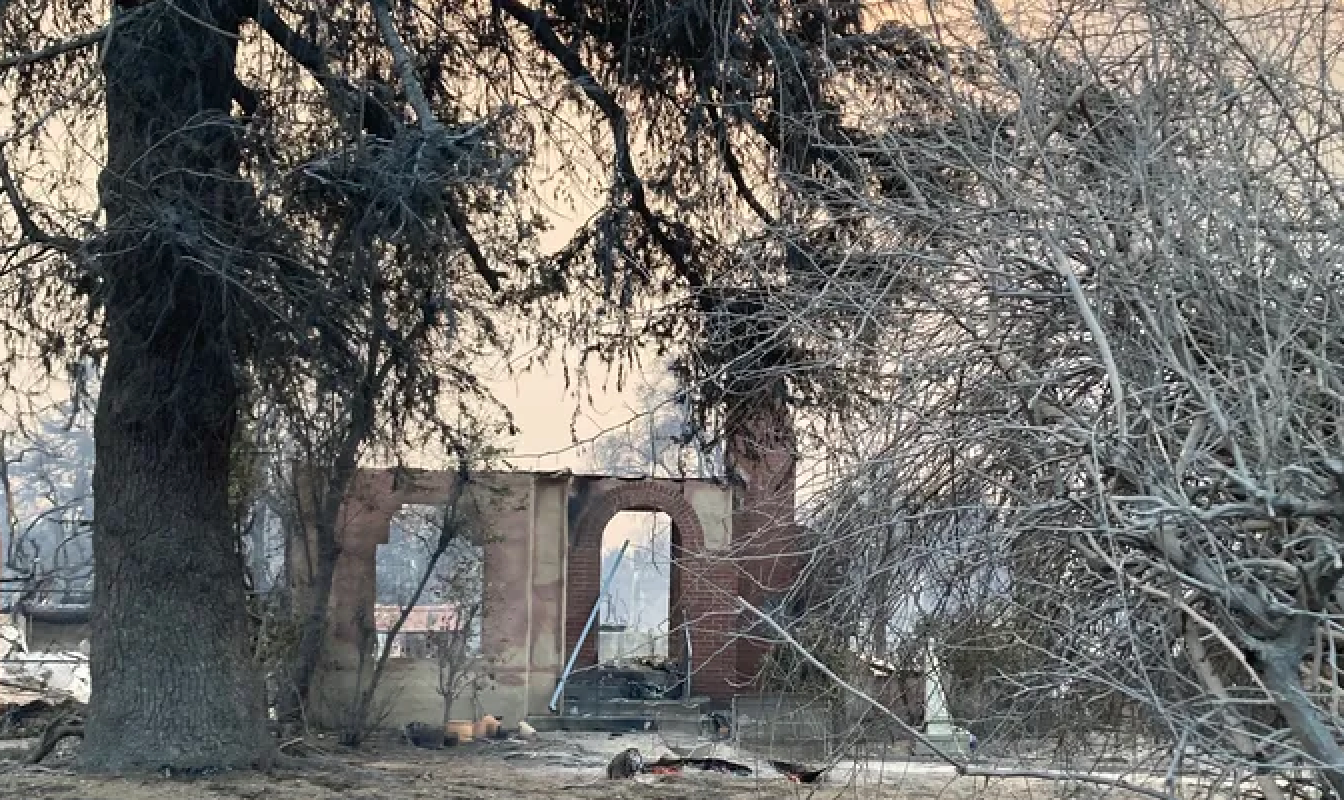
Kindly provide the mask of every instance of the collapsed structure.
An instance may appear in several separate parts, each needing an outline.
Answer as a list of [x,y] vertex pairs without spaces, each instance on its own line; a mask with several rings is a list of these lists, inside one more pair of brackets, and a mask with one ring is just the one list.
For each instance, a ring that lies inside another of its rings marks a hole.
[[[664,512],[672,522],[668,661],[688,666],[695,699],[720,707],[754,683],[768,648],[760,637],[742,636],[753,624],[738,611],[738,596],[766,608],[793,584],[801,562],[794,543],[794,460],[791,449],[764,448],[741,437],[728,443],[732,481],[655,478],[630,479],[562,472],[491,472],[474,474],[465,488],[454,471],[360,470],[347,493],[338,528],[340,551],[335,567],[323,657],[313,685],[311,714],[319,724],[339,725],[339,701],[371,673],[378,547],[387,543],[394,515],[405,505],[444,505],[460,492],[459,504],[473,509],[473,534],[485,557],[480,660],[490,679],[478,702],[491,713],[512,720],[550,716],[551,700],[577,647],[576,668],[580,672],[598,665],[597,631],[582,635],[599,597],[602,574],[602,534],[614,516],[625,511]],[[442,708],[437,665],[428,659],[390,659],[377,703],[384,724],[398,726],[425,718],[428,709]],[[311,602],[316,548],[314,525],[308,524],[306,546],[289,546],[288,568],[296,609],[306,609]]]

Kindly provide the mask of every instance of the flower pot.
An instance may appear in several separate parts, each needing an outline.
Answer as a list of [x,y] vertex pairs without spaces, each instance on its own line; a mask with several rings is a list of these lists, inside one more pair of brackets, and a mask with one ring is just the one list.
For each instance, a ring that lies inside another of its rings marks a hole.
[[445,733],[450,736],[455,736],[459,743],[463,743],[472,741],[474,733],[474,726],[472,722],[468,720],[451,720],[445,726]]
[[473,737],[479,739],[489,739],[494,738],[498,731],[500,726],[498,720],[492,716],[486,715],[476,722],[473,729]]

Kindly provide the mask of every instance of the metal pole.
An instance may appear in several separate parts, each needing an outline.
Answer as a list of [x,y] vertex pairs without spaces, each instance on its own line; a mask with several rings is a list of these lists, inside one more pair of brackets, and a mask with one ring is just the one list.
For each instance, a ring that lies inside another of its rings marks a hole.
[[688,702],[691,700],[691,685],[693,662],[693,654],[690,627],[689,621],[686,621],[683,628],[685,641],[685,677],[683,699]]
[[602,602],[612,582],[629,545],[628,539],[623,542],[622,546],[601,585],[598,598],[593,606],[584,628],[569,658],[564,671],[550,701],[549,710],[553,713],[558,713],[558,702],[567,681],[574,667],[581,648],[595,621]]

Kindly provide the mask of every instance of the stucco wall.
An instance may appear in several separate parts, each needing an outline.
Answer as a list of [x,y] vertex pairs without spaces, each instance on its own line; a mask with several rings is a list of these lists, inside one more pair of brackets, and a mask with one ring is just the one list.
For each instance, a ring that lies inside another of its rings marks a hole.
[[[674,521],[673,620],[689,622],[697,673],[692,682],[696,693],[722,699],[731,697],[735,662],[731,615],[722,613],[736,588],[737,571],[725,556],[733,543],[731,490],[709,481],[633,480],[554,473],[477,473],[460,501],[481,523],[485,560],[485,603],[482,627],[485,668],[492,677],[491,688],[480,694],[481,709],[512,722],[529,715],[544,715],[567,658],[598,595],[602,530],[620,510],[666,511]],[[403,504],[444,504],[454,495],[454,473],[360,471],[342,512],[338,534],[342,548],[333,579],[328,636],[314,690],[312,716],[320,725],[339,726],[341,700],[350,697],[360,664],[359,649],[371,620],[375,595],[377,546],[387,542],[391,518]],[[429,659],[392,659],[374,706],[383,725],[398,726],[414,720],[434,721],[442,717],[442,698],[437,692],[437,665]],[[291,551],[290,565],[296,598],[306,597],[311,574],[308,560]],[[596,663],[596,633],[581,652],[580,664]],[[469,717],[472,711],[464,698],[453,715]]]

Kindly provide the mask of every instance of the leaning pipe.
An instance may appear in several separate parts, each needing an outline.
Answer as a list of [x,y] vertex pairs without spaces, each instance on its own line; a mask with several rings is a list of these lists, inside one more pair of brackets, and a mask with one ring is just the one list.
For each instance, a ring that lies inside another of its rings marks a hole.
[[572,651],[558,684],[550,700],[549,709],[553,714],[558,712],[558,703],[568,679],[575,665],[579,653],[597,617],[602,602],[609,591],[617,569],[622,561],[630,542],[627,538],[623,543],[621,548],[602,582],[598,597],[592,608],[584,628]]

